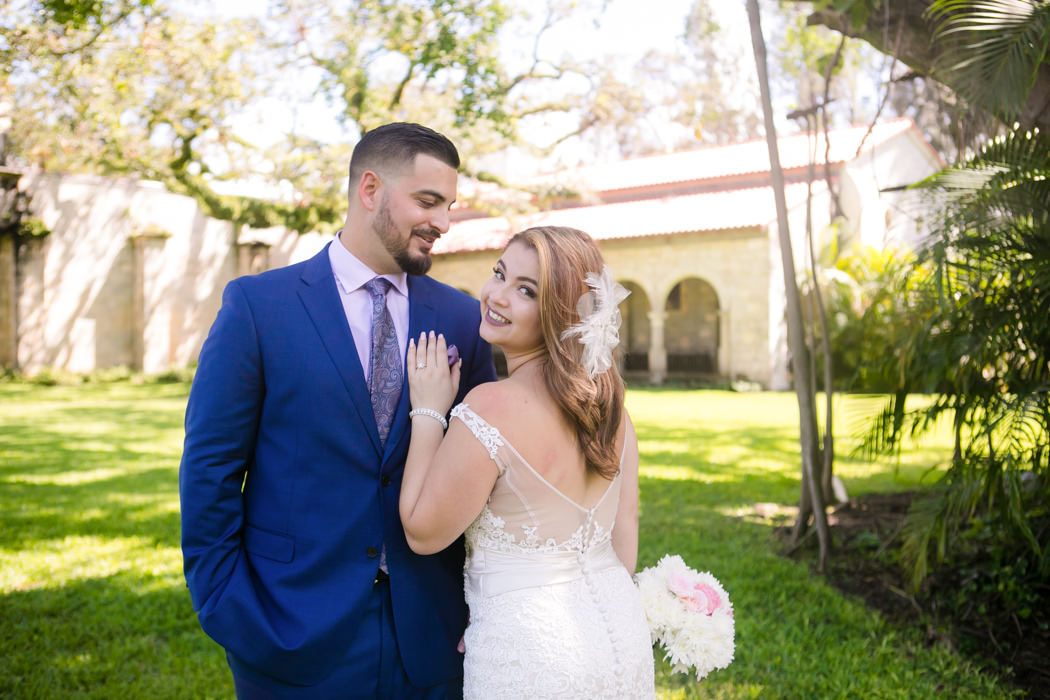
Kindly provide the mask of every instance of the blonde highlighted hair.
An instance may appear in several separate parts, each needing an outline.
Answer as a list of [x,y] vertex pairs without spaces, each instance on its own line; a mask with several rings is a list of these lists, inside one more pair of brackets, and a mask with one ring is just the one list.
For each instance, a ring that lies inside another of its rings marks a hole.
[[576,303],[589,289],[584,280],[588,272],[601,273],[604,261],[595,241],[583,231],[566,227],[545,226],[526,229],[514,235],[507,244],[522,243],[537,253],[540,271],[538,298],[542,334],[548,356],[543,368],[543,377],[548,390],[575,429],[577,440],[586,460],[587,468],[611,480],[620,469],[616,444],[623,413],[624,385],[615,361],[612,368],[591,378],[581,364],[582,346],[577,338],[561,339],[565,330],[580,321]]

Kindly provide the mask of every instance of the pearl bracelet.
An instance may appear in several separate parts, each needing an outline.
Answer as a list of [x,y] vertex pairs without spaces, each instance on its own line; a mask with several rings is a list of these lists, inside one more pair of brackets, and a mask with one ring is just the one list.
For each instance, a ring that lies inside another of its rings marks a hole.
[[448,423],[444,416],[434,410],[427,408],[418,408],[410,410],[409,417],[411,418],[417,415],[421,415],[428,416],[440,422],[444,430],[448,430]]

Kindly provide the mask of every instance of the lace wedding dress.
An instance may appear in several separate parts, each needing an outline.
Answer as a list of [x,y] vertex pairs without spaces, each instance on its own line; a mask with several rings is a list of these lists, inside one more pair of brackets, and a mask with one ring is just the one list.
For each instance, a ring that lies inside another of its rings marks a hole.
[[587,508],[570,500],[539,475],[501,435],[464,403],[452,411],[484,445],[500,472],[487,505],[466,532],[465,596],[471,613],[466,635],[464,698],[499,700],[507,698],[603,698],[654,698],[654,667],[650,634],[637,589],[613,550],[611,536],[618,504],[621,479],[617,475],[597,503]]

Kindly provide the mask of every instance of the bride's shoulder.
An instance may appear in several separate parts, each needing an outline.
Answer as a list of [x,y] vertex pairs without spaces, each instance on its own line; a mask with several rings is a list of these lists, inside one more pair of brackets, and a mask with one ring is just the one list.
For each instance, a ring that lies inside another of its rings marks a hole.
[[495,409],[505,405],[508,399],[517,398],[517,389],[512,382],[502,380],[493,382],[487,382],[478,385],[468,391],[467,395],[463,398],[463,402],[476,410],[489,409]]
[[512,383],[504,381],[496,381],[477,385],[464,398],[463,402],[474,412],[490,421],[499,419],[512,410],[515,405],[519,405],[520,397]]

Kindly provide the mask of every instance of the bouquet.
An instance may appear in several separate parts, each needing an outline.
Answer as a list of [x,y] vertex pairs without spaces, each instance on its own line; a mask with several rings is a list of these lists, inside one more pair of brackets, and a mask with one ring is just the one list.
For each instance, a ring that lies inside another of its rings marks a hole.
[[698,572],[688,567],[679,555],[665,555],[655,566],[644,569],[635,576],[654,643],[661,642],[674,672],[688,673],[691,667],[695,669],[697,680],[702,679],[713,670],[727,667],[733,661],[735,629],[732,606],[726,592],[716,578],[707,572]]

